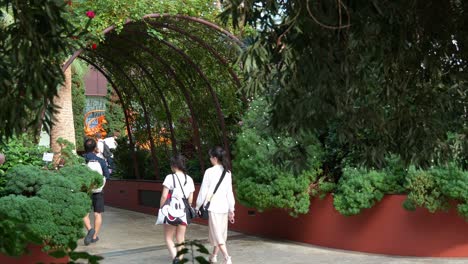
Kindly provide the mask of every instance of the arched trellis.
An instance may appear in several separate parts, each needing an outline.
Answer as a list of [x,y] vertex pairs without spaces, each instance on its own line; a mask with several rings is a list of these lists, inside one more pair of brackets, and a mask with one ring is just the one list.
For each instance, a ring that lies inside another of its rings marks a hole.
[[[102,49],[92,50],[81,49],[75,52],[63,67],[63,71],[78,57],[84,60],[104,74],[117,94],[124,110],[125,118],[129,140],[132,150],[132,159],[134,163],[135,173],[139,178],[138,163],[134,149],[135,141],[132,135],[132,128],[129,121],[128,112],[132,99],[136,97],[142,107],[153,160],[157,172],[158,163],[152,138],[150,115],[149,110],[153,108],[145,103],[145,92],[142,93],[132,79],[136,73],[144,75],[146,88],[153,87],[159,98],[161,107],[166,111],[167,122],[171,131],[174,152],[177,152],[175,134],[173,130],[171,113],[164,92],[164,87],[160,87],[159,82],[163,80],[168,83],[173,83],[188,109],[193,132],[193,143],[197,151],[201,169],[205,169],[201,145],[200,130],[200,118],[194,108],[194,94],[190,88],[195,83],[206,90],[211,99],[222,134],[222,142],[230,158],[228,135],[223,113],[217,92],[212,83],[214,79],[206,74],[202,65],[190,53],[190,48],[182,47],[165,39],[153,39],[161,47],[157,49],[135,40],[127,34],[115,34],[115,25],[103,30],[106,39]],[[233,87],[240,88],[241,83],[230,63],[232,59],[218,49],[221,42],[227,46],[232,46],[238,50],[243,44],[238,38],[215,24],[199,18],[181,15],[157,14],[150,14],[143,17],[142,21],[127,21],[121,32],[129,33],[132,27],[133,34],[146,34],[140,26],[173,32],[171,36],[180,36],[181,42],[190,42],[191,48],[195,47],[206,52],[212,62],[215,62],[227,71],[226,75],[231,81]],[[119,38],[133,44],[134,48],[144,53],[145,59],[152,58],[152,63],[143,62],[133,54],[126,52],[125,47],[117,47],[109,43]],[[128,70],[120,68],[118,59],[105,55],[104,49],[118,50],[131,66]],[[218,43],[213,43],[196,34],[193,30],[187,29],[188,24],[208,31],[212,34],[211,39],[217,39]],[[177,56],[190,71],[189,73],[181,71],[181,65],[172,65],[170,61],[166,59],[169,53],[173,56]],[[176,25],[183,22],[186,27]]]

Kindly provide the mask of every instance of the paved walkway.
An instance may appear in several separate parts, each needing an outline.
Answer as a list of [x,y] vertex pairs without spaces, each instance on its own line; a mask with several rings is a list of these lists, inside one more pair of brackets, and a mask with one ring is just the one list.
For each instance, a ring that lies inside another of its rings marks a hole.
[[[228,248],[235,264],[267,263],[272,264],[308,264],[312,263],[349,264],[393,264],[426,263],[437,264],[442,263],[457,264],[468,263],[468,259],[444,259],[399,257],[365,254],[324,248],[284,241],[275,241],[249,236],[234,232],[229,232]],[[160,264],[171,263],[168,254],[163,238],[163,227],[154,225],[155,217],[153,216],[129,211],[110,207],[106,207],[102,232],[100,236],[100,241],[89,246],[80,246],[78,250],[100,255],[104,257],[103,264]],[[207,226],[193,224],[189,227],[186,238],[192,240],[196,239],[204,241],[207,246]],[[83,245],[82,241],[78,242]]]

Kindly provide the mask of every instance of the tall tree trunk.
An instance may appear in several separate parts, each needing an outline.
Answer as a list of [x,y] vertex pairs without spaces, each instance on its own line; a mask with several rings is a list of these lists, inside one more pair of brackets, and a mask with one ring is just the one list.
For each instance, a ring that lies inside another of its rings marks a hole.
[[[64,72],[65,77],[65,81],[63,86],[58,89],[58,94],[53,101],[56,106],[58,106],[57,113],[54,114],[53,121],[54,122],[51,128],[50,135],[50,142],[52,151],[56,154],[60,152],[61,148],[60,144],[56,142],[58,138],[62,138],[67,140],[76,145],[72,102],[72,92],[71,67],[67,67],[69,68]],[[59,160],[59,155],[54,155],[54,164],[57,164]]]

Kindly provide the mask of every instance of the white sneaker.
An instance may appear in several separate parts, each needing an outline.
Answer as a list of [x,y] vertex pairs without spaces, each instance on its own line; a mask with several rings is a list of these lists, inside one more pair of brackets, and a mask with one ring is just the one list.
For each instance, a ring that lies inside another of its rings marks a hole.
[[232,264],[232,261],[230,256],[229,256],[225,258],[225,260],[224,264]]
[[217,255],[210,255],[209,260],[210,263],[217,263]]

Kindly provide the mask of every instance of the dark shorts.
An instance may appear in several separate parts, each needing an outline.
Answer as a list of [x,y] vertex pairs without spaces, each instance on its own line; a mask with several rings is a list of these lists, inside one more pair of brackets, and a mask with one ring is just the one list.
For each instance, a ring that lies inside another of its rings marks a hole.
[[99,213],[100,213],[104,212],[104,195],[101,191],[100,193],[93,193],[92,196],[92,204],[94,212]]

